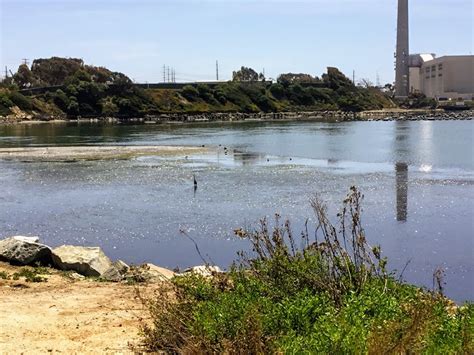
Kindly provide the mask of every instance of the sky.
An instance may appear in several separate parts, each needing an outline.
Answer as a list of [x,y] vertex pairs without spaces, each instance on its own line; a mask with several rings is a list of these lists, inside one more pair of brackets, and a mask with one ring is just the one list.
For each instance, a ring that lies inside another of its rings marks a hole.
[[[125,73],[136,82],[163,82],[163,64],[175,69],[177,81],[192,81],[215,80],[216,60],[219,60],[219,79],[230,80],[233,71],[245,65],[260,72],[264,70],[267,77],[276,78],[280,73],[301,72],[319,76],[330,66],[338,67],[350,78],[355,69],[356,80],[366,78],[382,84],[394,81],[394,57],[396,30],[397,0],[146,0],[0,0],[0,68],[9,67],[14,73],[23,59],[47,58],[53,56],[82,58],[86,63]],[[410,0],[410,53],[435,53],[439,55],[473,54],[473,0]]]

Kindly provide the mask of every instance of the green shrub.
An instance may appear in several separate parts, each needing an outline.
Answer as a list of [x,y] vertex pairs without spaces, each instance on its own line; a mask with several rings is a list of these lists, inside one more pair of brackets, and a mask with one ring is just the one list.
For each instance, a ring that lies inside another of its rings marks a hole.
[[181,92],[182,96],[186,98],[188,100],[192,101],[198,98],[199,96],[199,92],[194,86],[190,85],[185,85]]
[[400,282],[386,272],[386,259],[382,258],[380,247],[369,248],[360,222],[362,195],[353,187],[339,214],[340,226],[333,226],[326,213],[326,206],[317,198],[311,202],[317,221],[315,238],[304,232],[299,240],[293,237],[289,222],[281,224],[277,215],[273,230],[264,219],[256,232],[236,230],[237,235],[251,242],[253,253],[240,253],[240,262],[234,265],[228,273],[205,277],[193,274],[176,277],[169,283],[164,283],[156,297],[145,301],[149,308],[153,324],[142,325],[143,345],[147,351],[174,353],[242,353],[335,354],[444,353],[473,353],[473,304],[458,308],[440,294],[424,290]]
[[21,277],[25,278],[26,283],[27,282],[46,282],[47,280],[48,279],[43,276],[51,273],[45,268],[43,267],[29,268],[31,267],[25,267],[20,270],[20,271],[13,274],[12,277],[13,280],[17,280]]
[[33,107],[32,103],[30,98],[27,97],[16,91],[14,91],[10,93],[9,97],[12,102],[21,109],[24,110],[31,110]]

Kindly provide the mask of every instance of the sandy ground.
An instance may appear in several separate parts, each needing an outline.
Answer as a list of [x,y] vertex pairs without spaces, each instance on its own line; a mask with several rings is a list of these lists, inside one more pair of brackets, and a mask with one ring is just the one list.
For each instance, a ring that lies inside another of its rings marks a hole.
[[[124,354],[133,353],[130,346],[137,346],[139,342],[138,328],[141,319],[146,319],[147,314],[141,302],[136,296],[135,286],[86,280],[73,280],[54,270],[46,282],[36,283],[26,282],[21,279],[17,281],[0,279],[0,354]],[[20,270],[0,261],[0,270],[12,274]],[[152,294],[155,285],[141,286],[141,292]]]
[[66,146],[64,147],[10,148],[0,148],[0,159],[9,160],[34,161],[67,161],[90,160],[113,159],[127,159],[139,156],[156,155],[187,155],[203,153],[208,150],[203,147],[163,146]]

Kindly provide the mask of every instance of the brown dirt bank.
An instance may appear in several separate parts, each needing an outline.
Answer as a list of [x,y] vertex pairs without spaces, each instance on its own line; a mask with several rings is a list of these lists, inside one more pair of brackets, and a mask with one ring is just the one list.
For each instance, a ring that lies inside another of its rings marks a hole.
[[[51,269],[47,282],[33,283],[20,280],[5,280],[0,278],[0,354],[42,354],[47,353],[60,354],[125,354],[132,353],[130,346],[137,345],[139,340],[138,329],[140,321],[146,314],[133,286],[123,284],[100,282],[89,280],[73,280],[56,271]],[[0,261],[0,272],[11,274],[21,269]],[[151,284],[140,288],[141,293],[151,294],[157,286]]]

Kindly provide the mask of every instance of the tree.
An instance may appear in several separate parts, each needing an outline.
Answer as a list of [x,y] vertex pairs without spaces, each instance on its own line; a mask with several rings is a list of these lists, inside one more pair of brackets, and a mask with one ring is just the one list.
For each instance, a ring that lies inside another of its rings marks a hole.
[[373,82],[369,81],[371,80],[367,78],[363,78],[359,80],[358,85],[364,88],[370,88],[374,87],[374,86]]
[[236,71],[233,72],[233,81],[254,82],[259,80],[259,75],[256,71],[251,68],[249,68],[242,66],[240,70]]
[[33,74],[30,69],[26,64],[23,64],[18,67],[17,73],[14,74],[13,79],[13,80],[19,87],[21,89],[27,88],[33,86],[35,82],[35,79]]
[[340,72],[338,68],[332,67],[327,67],[327,74],[323,74],[323,80],[326,85],[330,88],[334,90],[338,89],[343,88],[355,89],[353,82],[348,78],[341,72]]
[[298,73],[283,73],[285,74],[280,74],[277,79],[277,82],[285,86],[289,86],[291,84],[312,83],[319,83],[320,79],[316,77],[311,76],[310,74]]

